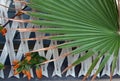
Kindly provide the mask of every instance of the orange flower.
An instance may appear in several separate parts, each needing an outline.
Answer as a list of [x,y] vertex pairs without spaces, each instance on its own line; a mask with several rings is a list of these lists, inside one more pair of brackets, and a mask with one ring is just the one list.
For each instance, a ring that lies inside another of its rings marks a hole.
[[29,52],[24,55],[26,56],[30,56],[32,54]]
[[27,56],[25,59],[29,62],[31,60],[31,56]]
[[4,28],[0,30],[0,32],[4,37],[6,35],[7,31],[7,30],[8,29]]
[[22,72],[25,76],[26,74],[26,70],[22,70]]
[[18,64],[20,62],[17,60],[15,60],[11,63],[14,65]]
[[39,79],[42,78],[42,69],[40,68],[36,68],[36,74]]
[[20,73],[20,71],[19,73],[16,69],[14,72],[14,75],[16,75]]
[[28,71],[26,70],[25,72],[28,79],[29,81],[31,78],[31,74],[29,70]]
[[13,70],[16,70],[18,67],[19,69],[19,66],[21,65],[17,64],[13,66]]
[[12,62],[13,66],[13,70],[17,70],[15,69],[19,68],[20,65],[18,60],[15,60]]

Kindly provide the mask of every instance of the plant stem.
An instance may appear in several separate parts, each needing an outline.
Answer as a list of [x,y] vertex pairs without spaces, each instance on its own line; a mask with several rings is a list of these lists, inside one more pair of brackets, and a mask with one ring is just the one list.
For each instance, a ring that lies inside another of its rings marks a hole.
[[[16,18],[14,17],[19,16],[23,14],[23,12],[22,14],[19,10],[18,13],[17,13],[11,18]],[[11,22],[9,21],[11,20],[9,20],[1,27],[4,27]],[[27,7],[26,5],[22,10],[26,9]]]

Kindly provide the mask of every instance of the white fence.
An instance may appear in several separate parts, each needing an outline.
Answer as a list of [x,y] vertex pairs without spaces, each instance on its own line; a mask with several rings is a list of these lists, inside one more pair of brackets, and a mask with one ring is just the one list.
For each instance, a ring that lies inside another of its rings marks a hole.
[[[20,60],[26,52],[30,51],[28,44],[28,43],[26,40],[25,42],[23,41],[20,42],[19,47],[16,53],[16,51],[15,51],[13,42],[15,34],[16,34],[16,30],[13,30],[13,28],[23,28],[38,27],[31,24],[29,23],[26,27],[23,23],[13,22],[12,21],[11,27],[9,23],[6,27],[8,31],[6,36],[5,37],[6,41],[4,45],[4,46],[0,55],[0,62],[4,64],[6,60],[7,57],[9,56],[11,64],[12,64],[12,61],[16,59]],[[66,53],[64,52],[72,50],[70,49],[62,49],[61,53],[59,55],[58,49],[52,49],[54,50],[49,50],[46,52],[39,52],[40,55],[44,56],[48,59],[51,59],[51,57],[55,58],[59,56],[61,54]],[[78,77],[82,75],[85,75],[89,67],[92,62],[92,60],[97,56],[92,56],[94,57],[90,58],[87,60],[81,63],[81,68],[79,68]],[[61,67],[65,66],[63,64],[65,58],[63,58],[59,60],[54,62],[54,67],[53,74],[50,76],[54,76],[56,75],[60,77],[62,77],[61,71]],[[18,9],[24,8],[22,7],[25,6],[17,2],[13,3],[12,0],[0,0],[0,4],[5,5],[8,7],[9,7],[11,3],[15,5],[15,8]],[[111,58],[109,61],[106,65],[104,69],[103,68],[102,76],[106,74],[107,75],[109,76],[110,72],[111,59],[114,59],[112,57]],[[6,8],[2,6],[0,6],[0,17],[3,17],[8,18],[8,8]],[[36,49],[43,48],[43,40],[37,40],[35,43],[33,50]],[[68,64],[70,64],[76,60],[79,56],[79,53],[78,55],[70,56],[67,57]],[[43,73],[43,75],[47,77],[49,77],[48,74],[49,74],[48,71],[48,64],[46,64],[42,67]],[[73,67],[73,68],[67,71],[66,76],[72,75],[70,76],[76,77],[75,74],[75,67]],[[117,67],[114,74],[116,74],[120,75],[120,55],[119,53],[119,58],[117,63]],[[31,33],[32,32],[26,32],[24,33],[20,33],[20,38],[29,38],[29,37]],[[7,21],[1,18],[0,19],[0,24],[4,25]],[[3,78],[4,78],[5,74],[4,76],[4,72],[2,69],[0,72],[0,77]],[[37,36],[44,36],[44,34],[37,32],[34,34]],[[58,43],[56,41],[52,41],[51,40],[50,45],[54,45]],[[96,70],[96,68],[98,68],[100,61],[95,68],[91,75],[93,75]],[[13,71],[11,70],[8,77],[10,77],[14,76],[13,73]],[[22,19],[22,17],[20,16],[16,16],[18,17],[14,17],[17,18]],[[15,76],[19,78],[19,75]],[[34,77],[33,73],[32,76]],[[100,77],[99,74],[98,77]],[[32,69],[31,72],[32,74]],[[16,11],[17,14],[17,10]]]

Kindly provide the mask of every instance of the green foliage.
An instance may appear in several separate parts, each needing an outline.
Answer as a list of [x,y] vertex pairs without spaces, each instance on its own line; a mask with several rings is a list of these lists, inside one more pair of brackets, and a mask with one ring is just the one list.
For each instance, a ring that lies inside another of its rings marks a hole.
[[1,62],[0,65],[0,70],[4,69],[4,66]]
[[0,24],[0,32],[3,28]]
[[97,71],[96,70],[96,75],[101,71],[111,56],[113,55],[114,57],[112,64],[111,71],[113,73],[115,68],[119,53],[120,43],[120,34],[117,32],[120,32],[119,30],[118,13],[117,7],[116,0],[30,0],[30,4],[27,4],[35,11],[33,12],[28,12],[29,15],[40,19],[36,20],[33,20],[32,23],[39,25],[49,26],[49,28],[47,28],[39,30],[41,32],[43,32],[53,34],[57,34],[56,36],[52,36],[51,39],[51,40],[55,40],[70,41],[60,45],[59,44],[58,48],[65,48],[78,47],[69,54],[78,54],[87,50],[89,51],[83,56],[76,60],[72,65],[76,65],[87,59],[97,53],[98,53],[98,57],[95,58],[90,68],[87,73],[89,76],[92,71],[97,63],[100,59],[100,58],[104,56],[103,60],[101,62]]
[[[13,63],[14,75],[18,74],[22,72],[24,74],[29,78],[27,79],[31,79],[31,75],[29,71],[31,70],[29,69],[37,68],[41,66],[41,63],[45,62],[47,59],[42,56],[41,56],[36,52],[34,53],[26,53],[25,57],[21,60],[23,61],[20,61],[14,60]],[[29,76],[27,73],[25,72],[29,72]]]

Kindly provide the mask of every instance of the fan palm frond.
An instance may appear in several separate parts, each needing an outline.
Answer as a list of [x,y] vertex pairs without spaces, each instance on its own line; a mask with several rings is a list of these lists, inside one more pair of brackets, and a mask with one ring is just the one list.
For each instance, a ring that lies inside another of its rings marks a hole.
[[[79,54],[79,53],[84,51],[88,51],[87,53],[78,59],[76,59],[76,61],[67,68],[63,71],[65,71],[71,67],[72,66],[76,65],[98,53],[98,55],[94,60],[87,73],[85,78],[90,75],[90,74],[98,62],[100,58],[104,56],[103,60],[101,62],[97,71],[96,72],[94,78],[93,76],[93,80],[97,74],[101,71],[111,56],[113,55],[113,60],[111,70],[111,74],[113,74],[116,64],[117,59],[119,54],[118,54],[120,46],[120,34],[118,18],[118,11],[117,7],[116,0],[30,0],[30,3],[27,5],[29,6],[35,11],[31,12],[27,12],[25,13],[36,18],[38,18],[38,20],[32,20],[30,21],[34,24],[47,26],[50,28],[46,28],[38,30],[38,31],[46,33],[55,34],[57,35],[47,37],[52,40],[56,40],[69,41],[54,47],[61,48],[65,48],[78,47],[69,53],[70,55]],[[49,47],[48,49],[45,50],[49,50]]]

